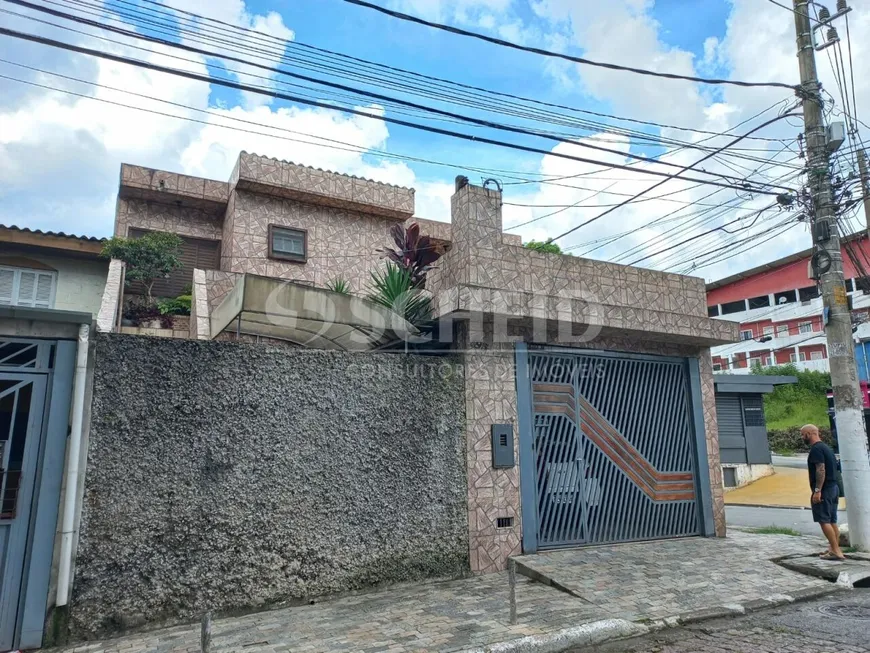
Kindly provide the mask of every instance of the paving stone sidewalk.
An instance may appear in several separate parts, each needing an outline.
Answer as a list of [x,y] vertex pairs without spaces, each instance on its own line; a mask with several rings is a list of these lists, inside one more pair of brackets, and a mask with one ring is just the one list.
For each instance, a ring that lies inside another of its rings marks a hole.
[[[771,558],[820,550],[820,539],[756,535],[733,531],[727,540],[694,538],[563,551],[521,559],[560,576],[579,596],[521,577],[517,586],[518,624],[509,625],[507,573],[444,582],[392,587],[315,604],[214,621],[212,651],[323,653],[350,651],[359,653],[429,651],[463,651],[533,635],[545,635],[605,619],[622,618],[639,621],[678,615],[695,610],[829,588],[831,584],[786,570],[770,562]],[[188,625],[153,631],[111,640],[55,649],[55,653],[162,653],[199,651],[199,627]]]

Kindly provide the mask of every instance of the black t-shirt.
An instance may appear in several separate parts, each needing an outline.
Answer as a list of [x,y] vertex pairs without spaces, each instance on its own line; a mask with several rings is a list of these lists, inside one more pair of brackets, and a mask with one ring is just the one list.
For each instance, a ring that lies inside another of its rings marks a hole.
[[819,441],[811,447],[807,460],[811,490],[816,488],[816,464],[820,463],[824,463],[825,467],[825,477],[824,486],[819,489],[824,489],[836,484],[836,460],[833,452],[831,448],[823,442]]

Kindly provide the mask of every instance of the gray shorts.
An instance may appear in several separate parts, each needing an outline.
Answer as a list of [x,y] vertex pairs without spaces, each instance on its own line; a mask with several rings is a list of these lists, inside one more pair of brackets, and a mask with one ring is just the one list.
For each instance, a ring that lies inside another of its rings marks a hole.
[[836,524],[839,499],[839,489],[836,484],[832,484],[822,489],[822,501],[817,504],[811,503],[813,518],[816,523],[825,524]]

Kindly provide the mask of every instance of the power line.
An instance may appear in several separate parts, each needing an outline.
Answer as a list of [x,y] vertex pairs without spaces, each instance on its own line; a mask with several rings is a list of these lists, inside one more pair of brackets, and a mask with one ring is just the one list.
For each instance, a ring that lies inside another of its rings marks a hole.
[[[553,238],[549,238],[547,242],[553,242],[609,214],[619,208],[628,204],[667,182],[680,176],[681,172],[666,176],[667,178],[642,191],[631,198],[626,200],[618,205],[609,209]],[[748,134],[752,133],[790,116],[799,115],[792,113],[788,113],[776,117],[752,129]],[[706,156],[685,168],[685,171],[691,170],[696,166],[715,155],[715,152]],[[744,134],[724,146],[717,151],[721,151],[745,138],[747,134]],[[689,178],[681,178],[686,180]]]
[[[327,103],[298,96],[260,88],[225,79],[202,75],[165,66],[71,44],[40,36],[0,27],[0,34],[53,47],[182,77],[210,84],[214,84],[329,110],[336,110],[372,119],[454,138],[544,155],[613,168],[640,172],[670,179],[681,173],[670,174],[651,170],[632,168],[622,164],[608,163],[517,143],[513,143],[417,123],[401,119],[369,113],[358,109],[336,107]],[[683,177],[685,180],[744,191],[751,189],[714,181],[695,178]],[[778,195],[768,191],[753,191],[759,194]],[[711,155],[700,161],[708,159]]]
[[712,79],[661,72],[601,62],[515,43],[498,38],[431,21],[393,10],[362,0],[342,0],[347,3],[374,10],[391,17],[460,35],[485,41],[497,45],[545,56],[558,58],[580,64],[650,76],[717,85],[732,85],[744,87],[756,87],[783,88],[795,90],[796,86],[778,82],[753,82],[719,79]]
[[488,175],[496,174],[513,176],[527,173],[496,168],[481,168],[389,152],[357,145],[343,141],[283,127],[266,124],[191,106],[111,86],[89,81],[7,60],[0,58],[0,63],[10,64],[40,73],[50,75],[99,88],[127,94],[143,99],[162,103],[188,110],[217,117],[224,120],[241,123],[315,139],[345,146],[341,147],[232,126],[177,115],[106,99],[0,74],[0,78],[31,86],[133,110],[238,132],[273,138],[336,150],[360,153],[371,153],[381,157],[408,161],[456,169],[466,169]]
[[[564,138],[549,133],[513,125],[495,122],[425,105],[395,97],[357,88],[334,82],[284,70],[276,67],[257,63],[242,58],[160,38],[108,25],[22,0],[5,0],[14,4],[23,6],[58,17],[106,30],[134,39],[155,43],[208,57],[223,59],[323,86],[357,94],[366,98],[414,109],[481,127],[527,136],[532,136],[574,145],[579,147],[617,155],[648,163],[674,168],[681,168],[680,165],[632,153],[594,145],[571,138]],[[701,170],[702,173],[735,182],[740,181],[739,177]],[[228,70],[238,74],[239,71]]]
[[[794,8],[786,6],[787,5],[782,4],[776,0],[768,0],[769,2],[782,8],[794,14],[798,13]],[[821,24],[819,20],[815,18],[808,16],[811,20]]]
[[[292,61],[294,65],[316,70],[326,70],[330,74],[359,81],[368,84],[390,88],[396,86],[395,82],[383,81],[384,74],[373,77],[365,73],[359,74],[349,69],[345,62],[340,68],[318,62],[313,63],[305,59],[298,59],[285,54],[286,49],[295,45],[293,41],[285,42],[277,37],[268,37],[283,44],[280,52],[266,50],[239,45],[239,41],[248,42],[250,38],[239,39],[237,35],[226,37],[226,30],[215,32],[197,25],[194,32],[182,25],[177,27],[178,15],[165,11],[159,12],[173,18],[173,24],[158,22],[141,17],[151,15],[137,10],[126,11],[112,7],[110,11],[132,21],[138,26],[148,25],[142,29],[174,37],[179,33],[184,34],[186,40],[199,43],[208,42],[229,45],[232,51],[243,50],[256,53],[255,57],[264,58],[263,53],[271,60],[277,58],[283,61]],[[493,103],[492,98],[486,98],[486,104],[481,104],[480,98],[474,97],[470,100],[457,93],[455,88],[448,93],[427,91],[423,85],[402,80],[397,85],[409,93],[443,101],[538,121],[570,126],[591,131],[602,130],[621,135],[630,135],[635,139],[665,144],[679,144],[681,148],[706,149],[697,144],[684,142],[671,138],[655,137],[645,132],[623,128],[617,128],[601,123],[573,118],[550,112],[542,112],[519,105],[512,105],[499,100]],[[105,16],[109,5],[95,5],[83,0],[63,0],[66,4],[45,0],[48,4],[63,6],[70,4],[96,9],[96,11],[78,10],[84,13],[97,16],[102,27],[106,19],[128,25],[114,15]],[[734,153],[727,153],[732,157],[757,161],[757,157]],[[204,34],[221,34],[225,39],[218,39]],[[127,0],[114,0],[117,2],[138,7]],[[447,122],[453,122],[452,118],[431,118]],[[253,41],[258,44],[262,44],[263,40],[259,37]],[[72,29],[64,26],[48,23],[64,29]],[[38,20],[26,15],[22,17],[32,20]],[[105,38],[97,35],[88,35],[94,38]],[[538,129],[539,133],[553,133]],[[740,148],[750,152],[754,148]],[[170,32],[159,28],[171,28]],[[399,114],[404,112],[394,108]],[[148,27],[155,24],[158,28]],[[393,106],[389,102],[385,101],[388,106]],[[206,16],[200,20],[209,20]],[[774,141],[780,139],[768,139]]]
[[[160,11],[163,15],[173,15],[172,12],[186,15],[192,18],[224,26],[233,30],[255,35],[258,40],[267,39],[275,42],[283,47],[300,48],[321,53],[330,57],[353,61],[366,66],[445,84],[474,91],[508,98],[547,107],[560,109],[593,116],[655,127],[715,136],[723,136],[719,132],[649,121],[603,113],[494,90],[451,80],[360,58],[315,46],[296,40],[286,41],[279,37],[179,8],[168,3],[155,0],[141,0],[146,4],[171,9],[171,12]],[[779,142],[783,139],[754,136],[752,140]],[[128,0],[114,0],[125,5],[137,6]]]
[[731,234],[748,229],[754,226],[761,214],[779,205],[775,202],[756,212],[755,217],[751,223],[740,228],[734,231],[728,231],[725,227],[735,224],[744,220],[746,216],[742,216],[734,220],[676,243],[656,252],[647,255],[630,262],[627,266],[634,266],[641,262],[677,248],[694,241],[702,237],[721,231]]

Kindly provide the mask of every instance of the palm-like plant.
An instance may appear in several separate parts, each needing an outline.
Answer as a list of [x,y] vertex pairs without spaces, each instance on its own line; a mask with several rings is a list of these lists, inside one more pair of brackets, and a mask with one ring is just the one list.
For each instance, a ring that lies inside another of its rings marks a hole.
[[342,277],[338,277],[328,282],[326,287],[331,291],[340,294],[349,296],[351,293],[349,283]]
[[415,326],[420,326],[431,320],[431,301],[420,288],[414,285],[411,272],[393,263],[388,262],[385,270],[374,270],[371,274],[371,291],[369,297],[372,301],[389,309],[401,316],[409,323]]
[[421,235],[418,223],[413,223],[406,228],[403,224],[397,223],[391,228],[390,233],[396,245],[396,249],[386,248],[380,250],[386,257],[400,268],[408,272],[413,286],[417,288],[424,288],[426,274],[442,254],[436,250],[429,236]]

